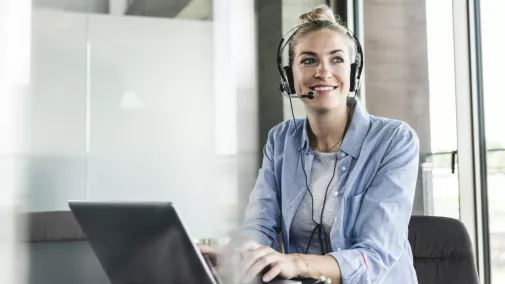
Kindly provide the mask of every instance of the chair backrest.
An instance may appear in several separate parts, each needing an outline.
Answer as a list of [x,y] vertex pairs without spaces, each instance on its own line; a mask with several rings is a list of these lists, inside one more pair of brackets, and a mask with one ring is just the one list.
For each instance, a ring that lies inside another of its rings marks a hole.
[[458,220],[444,217],[426,216],[412,216],[409,225],[409,234],[408,238],[411,245],[414,257],[414,264],[418,278],[419,284],[450,284],[454,283],[463,284],[477,284],[479,283],[471,241],[468,233],[463,224]]

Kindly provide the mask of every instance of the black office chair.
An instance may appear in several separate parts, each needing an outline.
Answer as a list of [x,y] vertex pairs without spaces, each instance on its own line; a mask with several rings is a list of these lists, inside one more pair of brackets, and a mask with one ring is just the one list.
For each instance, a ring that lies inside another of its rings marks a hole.
[[414,257],[414,264],[418,278],[419,284],[478,284],[479,282],[472,246],[467,230],[459,220],[444,217],[424,216],[412,216],[409,225],[409,234],[408,238],[411,245]]

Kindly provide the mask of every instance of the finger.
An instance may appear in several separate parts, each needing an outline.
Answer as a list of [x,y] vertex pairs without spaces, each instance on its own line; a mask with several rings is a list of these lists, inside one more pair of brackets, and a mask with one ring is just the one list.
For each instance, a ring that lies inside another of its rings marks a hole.
[[269,247],[261,247],[257,249],[250,251],[246,251],[242,252],[243,260],[240,262],[239,267],[239,275],[243,276],[248,269],[260,258],[270,253],[272,253],[273,250]]
[[263,279],[264,282],[268,282],[275,278],[277,276],[282,272],[282,265],[279,261],[278,263],[275,263],[268,272],[264,274]]
[[233,248],[239,251],[250,250],[254,250],[259,248],[263,246],[252,240],[248,239],[244,239],[233,246]]
[[[228,246],[225,248],[220,256],[220,260],[221,271],[222,273],[231,277],[233,276],[235,280],[235,277],[240,277],[239,271],[240,265],[243,260],[242,254],[237,250]],[[237,282],[236,280],[234,283]]]
[[201,253],[206,254],[216,255],[220,253],[220,249],[216,247],[207,245],[199,244],[198,245]]
[[271,253],[264,256],[256,260],[252,266],[246,271],[244,276],[243,279],[245,282],[249,282],[255,277],[264,269],[269,265],[282,259],[279,253],[277,252],[271,252]]
[[230,241],[223,252],[221,257],[223,260],[223,265],[227,267],[224,270],[230,271],[228,272],[238,277],[242,277],[239,271],[240,265],[243,260],[242,253],[240,252],[258,249],[264,247],[253,240],[246,238],[240,237],[234,239]]

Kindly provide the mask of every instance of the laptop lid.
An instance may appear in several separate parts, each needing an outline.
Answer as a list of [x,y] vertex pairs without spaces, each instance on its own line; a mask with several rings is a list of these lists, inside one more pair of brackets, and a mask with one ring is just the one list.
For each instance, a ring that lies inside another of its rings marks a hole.
[[217,282],[197,247],[193,242],[181,218],[173,204],[169,202],[155,202],[143,203],[70,201],[69,206],[87,238],[95,254],[112,284],[155,283],[193,283],[216,284]]

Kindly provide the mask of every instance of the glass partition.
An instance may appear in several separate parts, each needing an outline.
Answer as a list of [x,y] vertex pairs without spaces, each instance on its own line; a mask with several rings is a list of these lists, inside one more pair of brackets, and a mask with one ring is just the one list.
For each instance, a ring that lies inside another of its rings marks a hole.
[[254,1],[247,1],[240,4],[230,0],[184,0],[180,1],[148,0],[82,0],[64,1],[34,0],[32,24],[33,92],[31,103],[29,194],[31,212],[68,211],[68,200],[115,201],[171,201],[179,208],[193,235],[198,238],[224,237],[236,227],[243,214],[240,208],[239,191],[250,192],[257,173],[256,158],[258,154],[256,122],[257,118],[255,68]]

